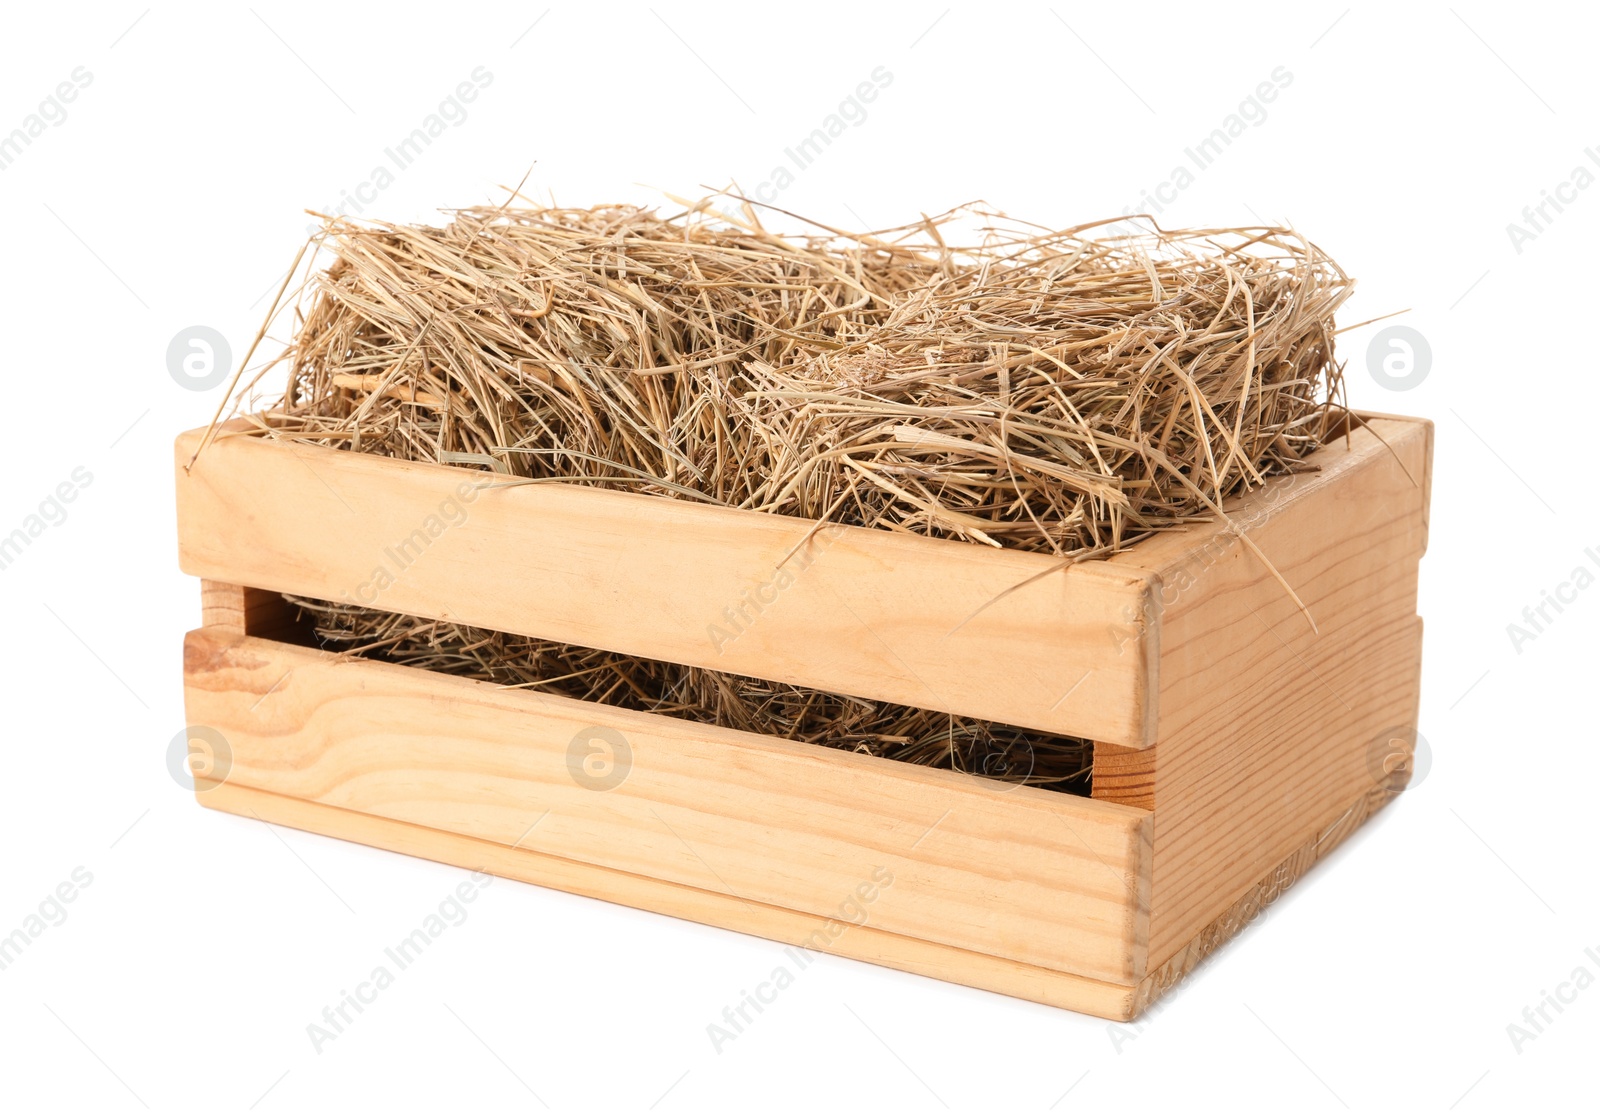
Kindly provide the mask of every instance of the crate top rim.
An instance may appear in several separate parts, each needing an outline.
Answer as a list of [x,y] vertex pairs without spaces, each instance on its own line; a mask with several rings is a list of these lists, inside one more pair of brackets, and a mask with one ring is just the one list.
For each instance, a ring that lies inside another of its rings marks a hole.
[[[1216,516],[1158,532],[1104,558],[1079,560],[1062,567],[1061,558],[1044,553],[857,525],[835,526],[861,544],[872,540],[881,548],[907,547],[929,556],[942,552],[951,555],[989,554],[1004,563],[1043,574],[1059,567],[1068,576],[1109,578],[1121,584],[1133,579],[1150,587],[1165,569],[1180,563],[1192,549],[1228,527]],[[1283,486],[1292,492],[1328,476],[1327,466],[1388,449],[1388,441],[1374,428],[1374,422],[1421,428],[1431,440],[1432,419],[1351,408],[1338,430],[1305,461],[1318,468],[1269,477],[1267,485],[1227,498],[1222,504],[1223,514],[1245,528],[1265,514],[1253,512],[1268,487]],[[827,527],[830,522],[675,498],[553,481],[521,480],[514,482],[490,482],[482,488],[532,488],[581,500],[674,514],[673,519],[793,525],[805,538]],[[183,430],[174,438],[179,460],[222,439],[254,438],[266,445],[336,456],[356,456],[400,473],[414,473],[481,483],[486,473],[463,466],[422,462],[325,447],[318,444],[265,439],[258,416],[246,416],[220,423],[208,444],[206,427]],[[1426,508],[1430,478],[1418,479]],[[1356,446],[1370,440],[1380,446]]]

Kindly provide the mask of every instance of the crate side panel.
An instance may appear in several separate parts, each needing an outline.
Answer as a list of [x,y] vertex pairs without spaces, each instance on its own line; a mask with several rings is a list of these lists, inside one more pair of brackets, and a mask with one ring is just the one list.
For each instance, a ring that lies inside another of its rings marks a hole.
[[[1127,560],[1157,563],[1162,580],[1159,745],[1153,806],[1156,816],[1150,959],[1156,966],[1188,944],[1209,922],[1371,787],[1391,731],[1416,726],[1422,625],[1415,614],[1419,560],[1424,550],[1431,424],[1384,418],[1319,455],[1323,471],[1295,478],[1235,507],[1234,520]],[[1235,528],[1241,528],[1308,608],[1310,621]]]
[[[1147,961],[1150,815],[1140,810],[774,739],[260,640],[218,629],[193,631],[185,644],[188,721],[222,730],[232,753],[227,783],[545,853],[829,918],[866,910],[874,927],[1116,984],[1138,982]],[[893,874],[894,888],[874,892],[875,875]]]

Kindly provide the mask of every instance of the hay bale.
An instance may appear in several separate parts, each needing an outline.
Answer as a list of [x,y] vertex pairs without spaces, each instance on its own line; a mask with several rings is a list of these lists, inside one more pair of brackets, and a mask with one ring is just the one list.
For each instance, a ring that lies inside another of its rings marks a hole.
[[690,213],[667,219],[640,209],[466,210],[441,229],[331,221],[322,239],[337,260],[314,280],[309,310],[287,352],[288,386],[271,434],[427,462],[462,454],[489,455],[510,473],[1087,558],[1212,512],[1223,497],[1297,467],[1339,418],[1332,318],[1353,284],[1327,256],[1286,229],[1149,232],[1092,240],[1079,231],[1042,234],[991,224],[983,241],[960,250],[944,245],[939,228],[962,214],[877,235],[783,238]]
[[[463,210],[442,228],[330,221],[319,241],[336,259],[310,281],[303,320],[281,359],[289,373],[283,400],[264,414],[264,434],[426,462],[481,461],[526,479],[589,485],[1054,554],[1066,562],[1109,555],[1150,534],[1215,515],[1226,497],[1298,468],[1341,419],[1333,319],[1353,283],[1325,254],[1287,228],[1092,234],[1093,226],[1050,233],[971,208],[880,233],[782,237],[701,204],[668,218],[634,207]],[[1035,773],[1047,754],[1049,782],[1081,778],[1087,745],[773,684],[329,604],[302,604],[328,643],[434,667],[759,731],[959,768]],[[977,225],[969,244],[955,244],[954,230]]]

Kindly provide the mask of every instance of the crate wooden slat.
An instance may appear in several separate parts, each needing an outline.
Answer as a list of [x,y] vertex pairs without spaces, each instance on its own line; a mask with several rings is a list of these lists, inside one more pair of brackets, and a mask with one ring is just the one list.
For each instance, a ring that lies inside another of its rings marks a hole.
[[[869,907],[875,928],[970,949],[999,948],[1012,960],[1120,983],[1135,982],[1145,971],[1145,888],[1149,875],[1149,812],[915,767],[882,759],[277,643],[212,626],[189,634],[184,652],[190,722],[224,729],[233,755],[226,783],[523,848],[818,915],[831,914],[882,866],[896,879]],[[569,747],[593,726],[621,733],[631,752],[631,770],[615,789],[593,790],[576,782],[568,766]]]
[[[1375,417],[1312,458],[1319,468],[1229,503],[1229,519],[1163,534],[1110,559],[1051,573],[1048,558],[860,529],[835,530],[792,557],[811,523],[571,486],[496,486],[495,476],[234,436],[218,439],[186,474],[198,431],[178,440],[181,563],[204,581],[206,627],[189,635],[185,667],[189,722],[221,728],[234,751],[228,780],[198,792],[206,805],[813,947],[841,902],[880,865],[896,878],[825,950],[1108,1017],[1127,1019],[1183,976],[1398,791],[1372,763],[1372,742],[1416,723],[1422,625],[1415,615],[1417,569],[1426,543],[1432,425],[1399,417]],[[318,652],[304,647],[270,590],[354,601],[377,566],[394,576],[378,606],[1094,738],[1094,799],[1073,797]],[[618,728],[633,748],[633,771],[613,790],[587,788],[566,769],[569,744],[585,725]],[[783,563],[793,578],[720,653],[705,637],[707,624]],[[465,493],[464,517],[431,532],[426,517]],[[1243,531],[1306,605],[1315,628],[1239,532]]]
[[830,924],[826,918],[735,897],[719,890],[705,890],[431,828],[263,792],[227,782],[199,796],[205,806],[383,849],[487,872],[576,894],[763,937],[796,947],[788,967],[805,966],[820,951],[1119,1021],[1133,1019],[1149,999],[1150,983],[1131,987],[1024,964],[991,955],[883,931],[871,925]]
[[[859,528],[835,529],[813,536],[814,522],[571,485],[498,485],[495,475],[251,438],[219,438],[179,485],[180,564],[185,572],[235,584],[343,601],[364,601],[380,570],[394,580],[380,595],[386,609],[1026,726],[1140,745],[1149,740],[1154,680],[1148,641],[1141,639],[1113,660],[1105,658],[1111,627],[1149,600],[1149,575],[1107,563],[1087,562],[1006,595],[1007,590],[1059,565],[1049,557]],[[745,592],[776,581],[780,563],[792,580],[756,613]],[[743,607],[753,622],[728,642],[710,628],[734,632],[725,612]],[[180,436],[177,457],[186,464],[203,433]],[[462,509],[462,524],[439,510],[449,502]]]

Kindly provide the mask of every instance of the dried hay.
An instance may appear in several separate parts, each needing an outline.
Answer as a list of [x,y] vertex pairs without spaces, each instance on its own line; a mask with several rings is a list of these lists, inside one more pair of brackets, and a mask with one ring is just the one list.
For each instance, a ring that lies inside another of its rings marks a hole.
[[[635,207],[468,209],[440,228],[329,220],[317,243],[335,259],[302,288],[294,338],[279,359],[289,374],[282,401],[258,414],[263,435],[419,461],[485,464],[520,479],[588,485],[1053,554],[1065,563],[1109,555],[1153,533],[1217,515],[1225,498],[1301,466],[1343,418],[1333,319],[1353,284],[1328,256],[1287,228],[1049,232],[971,207],[889,231],[781,237],[706,200],[668,217]],[[921,711],[334,604],[303,604],[328,643],[412,663],[773,734],[1041,783],[1081,782],[1088,745]]]

